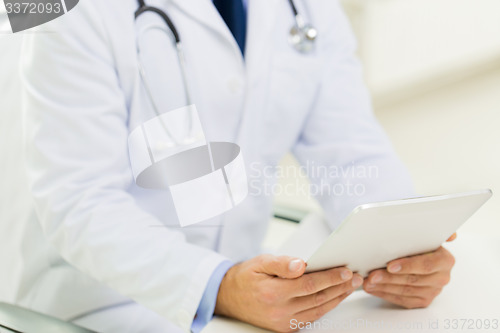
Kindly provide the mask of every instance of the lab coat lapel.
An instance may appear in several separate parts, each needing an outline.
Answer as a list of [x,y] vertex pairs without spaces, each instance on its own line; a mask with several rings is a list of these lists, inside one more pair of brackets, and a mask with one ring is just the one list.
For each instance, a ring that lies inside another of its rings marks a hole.
[[245,58],[248,70],[248,73],[252,73],[252,76],[267,76],[270,69],[264,64],[268,64],[268,58],[272,51],[272,39],[274,35],[275,19],[279,2],[284,0],[249,0],[248,15],[247,41]]
[[243,61],[239,47],[231,32],[222,18],[213,4],[212,0],[170,0],[171,2],[187,15],[219,34],[231,44],[234,52],[238,54]]

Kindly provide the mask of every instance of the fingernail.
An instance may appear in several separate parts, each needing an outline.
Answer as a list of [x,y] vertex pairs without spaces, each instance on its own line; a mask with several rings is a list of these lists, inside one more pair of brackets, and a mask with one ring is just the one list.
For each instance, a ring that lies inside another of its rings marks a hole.
[[393,264],[388,267],[389,272],[394,273],[399,272],[401,269],[401,265],[399,264]]
[[341,273],[341,279],[345,281],[349,280],[352,276],[352,272],[348,270],[343,270]]
[[371,283],[374,284],[379,283],[382,279],[382,278],[381,274],[375,274],[371,279]]
[[365,288],[368,290],[370,290],[374,289],[375,285],[371,283],[367,283],[369,284],[366,284]]
[[352,280],[352,286],[355,288],[359,287],[363,282],[363,279],[361,277],[357,276],[355,276]]
[[291,272],[295,272],[299,271],[302,265],[302,261],[299,259],[295,259],[291,261],[290,260],[289,267],[289,271]]

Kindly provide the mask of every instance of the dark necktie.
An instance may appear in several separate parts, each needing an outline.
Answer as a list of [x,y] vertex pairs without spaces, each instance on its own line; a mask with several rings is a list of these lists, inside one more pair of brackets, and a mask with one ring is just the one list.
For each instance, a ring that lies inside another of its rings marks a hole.
[[246,12],[242,0],[214,0],[213,2],[218,11],[232,33],[243,55],[245,50],[246,28]]

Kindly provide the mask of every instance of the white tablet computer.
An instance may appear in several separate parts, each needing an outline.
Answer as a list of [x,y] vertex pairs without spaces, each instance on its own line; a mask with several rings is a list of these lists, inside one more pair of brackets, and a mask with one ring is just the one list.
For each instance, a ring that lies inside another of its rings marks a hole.
[[336,267],[345,266],[365,277],[369,272],[375,269],[386,267],[387,263],[395,259],[429,252],[437,249],[493,195],[490,189],[471,192],[391,201],[361,205],[354,209],[351,213],[333,233],[306,259],[307,265],[306,273]]

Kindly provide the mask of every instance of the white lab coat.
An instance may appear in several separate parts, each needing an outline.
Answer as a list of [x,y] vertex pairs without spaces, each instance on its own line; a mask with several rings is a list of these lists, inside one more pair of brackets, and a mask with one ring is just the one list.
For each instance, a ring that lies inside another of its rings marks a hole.
[[[144,13],[135,23],[133,14],[137,7],[136,0],[85,0],[68,14],[42,27],[47,33],[27,34],[24,42],[22,72],[24,87],[25,137],[28,181],[33,208],[29,218],[18,221],[12,218],[8,235],[1,236],[21,264],[5,268],[15,276],[9,285],[0,286],[2,298],[66,319],[102,307],[132,299],[188,331],[206,284],[216,266],[227,258],[238,261],[257,255],[271,212],[271,196],[252,193],[236,209],[193,227],[180,229],[168,191],[143,190],[134,184],[128,154],[127,137],[133,129],[155,115],[138,72],[136,34],[149,24],[165,27],[157,15]],[[255,180],[257,171],[277,164],[285,152],[292,151],[302,164],[349,166],[353,163],[379,167],[377,178],[353,179],[350,173],[338,179],[322,179],[333,184],[353,181],[364,184],[366,192],[363,196],[318,195],[333,228],[356,205],[365,202],[410,196],[413,192],[409,177],[372,113],[359,64],[354,55],[355,42],[338,1],[312,0],[298,2],[299,10],[320,32],[313,54],[299,54],[286,42],[293,18],[286,0],[249,0],[249,22],[245,62],[229,30],[209,0],[148,0],[148,4],[156,5],[170,14],[184,42],[189,84],[208,140],[234,142],[241,146],[250,181]],[[166,33],[158,31],[141,37],[141,58],[161,110],[168,111],[184,105],[184,92],[175,51]],[[259,179],[272,183],[276,179]]]

